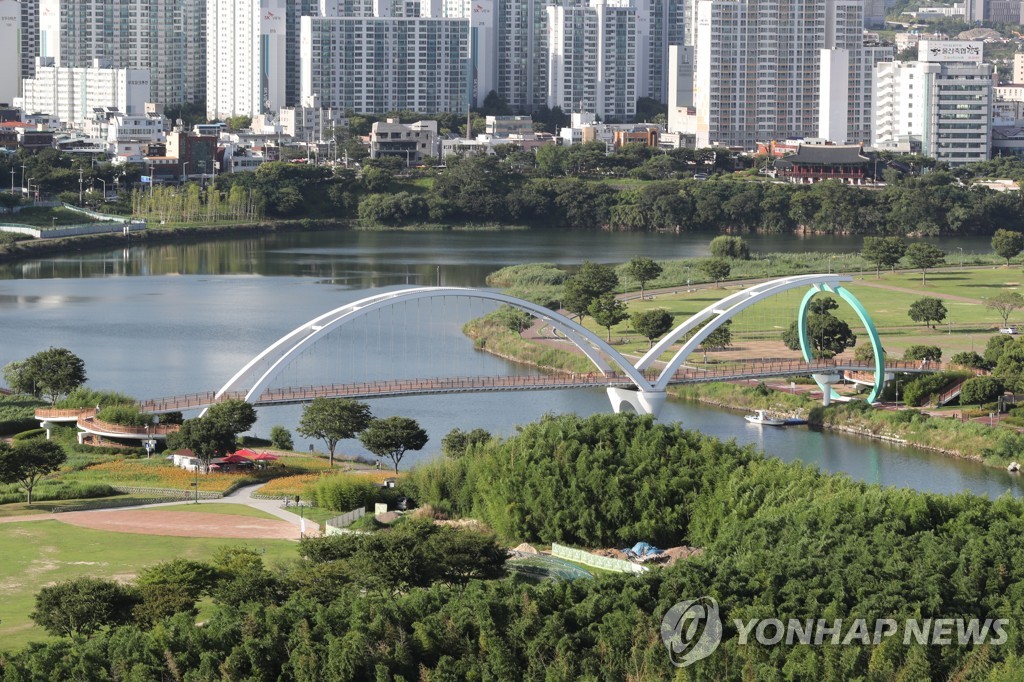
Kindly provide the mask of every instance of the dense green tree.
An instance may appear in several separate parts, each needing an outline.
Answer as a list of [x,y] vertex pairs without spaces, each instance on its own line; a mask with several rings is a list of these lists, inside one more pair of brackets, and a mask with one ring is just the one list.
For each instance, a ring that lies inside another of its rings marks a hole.
[[989,369],[988,364],[984,357],[974,351],[964,351],[952,355],[949,361],[950,364],[957,365],[973,369]]
[[1003,382],[999,378],[988,376],[979,376],[965,381],[961,387],[960,402],[965,405],[979,405],[996,401],[1004,392]]
[[42,478],[58,470],[67,459],[67,455],[61,445],[54,441],[38,438],[16,442],[13,446],[0,440],[0,483],[20,483],[27,496],[27,504],[32,505],[32,490]]
[[[815,358],[831,358],[856,345],[856,336],[846,322],[829,314],[816,314],[812,313],[807,316],[808,339],[812,347],[812,353]],[[783,334],[782,339],[786,346],[792,350],[800,350],[798,322],[794,320]]]
[[592,300],[588,308],[588,312],[598,325],[606,328],[608,342],[611,343],[611,328],[630,317],[625,304],[611,293],[605,293]]
[[294,450],[294,444],[291,432],[283,426],[279,425],[275,425],[271,429],[269,434],[272,447],[282,450]]
[[[1024,392],[1024,338],[1016,338],[1003,346],[992,371],[993,376],[1002,379],[1006,388],[1015,393]],[[986,348],[986,360],[990,356]]]
[[904,352],[903,359],[909,361],[920,360],[924,360],[937,362],[941,360],[942,356],[942,350],[939,346],[916,344],[907,347]]
[[625,272],[630,279],[635,280],[639,283],[641,291],[641,300],[645,299],[645,286],[647,282],[657,278],[661,274],[663,269],[661,265],[649,257],[640,256],[636,256],[629,261],[625,268]]
[[380,419],[373,419],[370,423],[359,435],[360,440],[365,448],[378,457],[382,458],[387,457],[392,461],[397,475],[399,465],[406,452],[421,450],[428,441],[428,435],[414,419],[397,416]]
[[48,399],[51,405],[85,383],[87,377],[84,361],[68,349],[52,347],[44,351],[41,351],[20,362],[12,362],[3,368],[4,379],[14,391]]
[[441,441],[441,450],[443,457],[458,458],[464,456],[470,448],[478,446],[490,440],[493,436],[483,428],[477,428],[467,432],[454,427]]
[[984,300],[984,306],[995,312],[999,315],[1003,322],[1004,327],[1008,326],[1009,322],[1009,317],[1014,311],[1024,308],[1024,296],[1015,291],[1005,291]]
[[[874,361],[874,347],[870,344],[863,344],[855,348],[854,356],[855,360],[862,362],[873,363]],[[884,351],[882,356],[885,356]]]
[[717,258],[726,259],[749,260],[750,257],[749,248],[745,241],[742,237],[722,235],[712,239],[709,245],[710,254]]
[[637,312],[631,315],[631,323],[634,330],[649,340],[649,347],[653,347],[654,340],[662,336],[673,328],[674,316],[663,308]]
[[297,431],[302,436],[324,441],[328,450],[330,466],[333,466],[336,447],[339,441],[354,438],[366,429],[374,419],[367,404],[352,399],[336,398],[316,398],[304,407]]
[[614,292],[619,283],[618,277],[611,266],[584,261],[577,272],[566,279],[563,286],[562,307],[574,315],[578,316],[581,321],[588,312],[591,303],[601,295]]
[[131,620],[132,609],[137,602],[136,597],[127,589],[115,581],[90,577],[81,577],[42,588],[35,598],[35,609],[30,615],[33,621],[55,636],[74,637],[89,637],[103,628],[126,623]]
[[906,253],[907,247],[906,243],[901,237],[865,237],[861,254],[864,258],[876,266],[876,277],[880,277],[880,268],[885,267],[894,268]]
[[991,241],[992,248],[995,253],[1006,260],[1007,268],[1012,258],[1024,251],[1024,233],[1002,229],[997,229],[994,234]]
[[702,260],[699,267],[706,277],[716,283],[716,287],[720,287],[721,282],[728,277],[731,271],[731,267],[727,261],[719,258],[710,258]]
[[922,274],[922,284],[926,283],[926,275],[928,270],[945,262],[946,253],[940,249],[930,244],[918,242],[910,245],[907,249],[906,256],[911,266],[921,270]]
[[505,305],[495,311],[495,315],[501,322],[504,327],[520,335],[533,324],[534,317],[529,313],[516,307]]
[[983,355],[986,362],[990,366],[995,366],[998,362],[1007,346],[1011,345],[1014,340],[1013,336],[1001,334],[997,334],[988,339]]
[[908,314],[911,319],[916,322],[922,322],[934,328],[935,324],[944,321],[948,311],[941,299],[930,297],[924,297],[913,302],[908,309]]
[[184,421],[179,430],[168,435],[166,442],[168,449],[174,450],[183,449],[191,450],[198,459],[202,470],[208,470],[211,460],[215,457],[223,457],[235,451],[237,433],[225,423],[204,418],[192,418]]

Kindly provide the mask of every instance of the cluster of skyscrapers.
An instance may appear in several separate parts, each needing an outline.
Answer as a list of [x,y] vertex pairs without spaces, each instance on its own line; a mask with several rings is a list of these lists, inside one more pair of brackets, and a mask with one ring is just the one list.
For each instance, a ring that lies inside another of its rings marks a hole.
[[[555,105],[567,112],[592,112],[607,120],[631,120],[639,97],[669,104],[669,129],[691,135],[697,147],[717,145],[746,149],[768,140],[820,138],[831,142],[899,147],[903,138],[931,141],[933,152],[970,156],[991,137],[992,68],[976,54],[945,47],[912,62],[893,63],[896,49],[865,30],[884,21],[885,0],[403,0],[0,0],[0,43],[13,59],[1,69],[21,68],[13,95],[10,74],[0,77],[0,101],[17,94],[29,102],[39,90],[61,90],[70,112],[87,77],[79,73],[41,75],[40,69],[124,68],[130,74],[103,87],[136,89],[120,96],[134,110],[142,87],[147,101],[167,105],[205,101],[209,119],[267,114],[315,101],[320,108],[378,114],[399,110],[464,113],[494,90],[515,112],[526,113]],[[987,3],[1006,0],[970,0],[973,12],[983,12]],[[979,120],[974,107],[988,108]],[[987,130],[973,128],[983,118]]]

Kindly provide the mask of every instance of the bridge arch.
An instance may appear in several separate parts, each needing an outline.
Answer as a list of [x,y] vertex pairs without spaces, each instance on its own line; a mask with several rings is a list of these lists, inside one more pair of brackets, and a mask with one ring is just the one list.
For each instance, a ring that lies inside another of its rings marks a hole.
[[[814,358],[808,333],[807,320],[810,303],[815,296],[823,292],[835,293],[853,308],[866,329],[874,355],[875,383],[867,399],[868,404],[875,402],[883,389],[885,380],[885,363],[884,352],[877,329],[862,303],[848,290],[840,285],[822,282],[814,284],[802,299],[798,312],[798,328],[801,351],[804,360],[809,362]],[[822,381],[815,374],[815,380],[825,393],[837,398],[834,391],[828,383]]]
[[717,328],[743,310],[761,301],[786,291],[807,286],[820,286],[839,287],[839,283],[853,281],[849,275],[813,274],[776,279],[757,284],[728,296],[693,315],[666,335],[635,363],[638,370],[644,371],[663,353],[683,337],[704,324],[702,328],[681,346],[666,365],[653,385],[654,391],[664,391],[675,373],[690,354]]
[[245,401],[254,403],[277,376],[308,347],[334,330],[367,314],[398,303],[428,298],[453,297],[482,299],[509,305],[543,320],[562,333],[587,356],[604,375],[620,372],[629,378],[640,392],[650,391],[652,387],[641,372],[598,336],[565,316],[533,303],[500,293],[484,290],[456,287],[423,287],[378,294],[334,309],[298,327],[276,341],[255,357],[234,375],[216,394],[216,400],[229,393],[245,391]]

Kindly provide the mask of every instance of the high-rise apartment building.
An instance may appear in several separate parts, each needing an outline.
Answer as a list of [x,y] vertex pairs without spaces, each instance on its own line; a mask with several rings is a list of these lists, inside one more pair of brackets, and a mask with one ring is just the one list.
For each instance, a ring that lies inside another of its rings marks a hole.
[[528,112],[546,105],[548,98],[548,34],[546,4],[545,0],[496,0],[497,8],[497,93],[516,111]]
[[7,104],[12,103],[14,98],[20,94],[21,72],[21,34],[22,28],[20,3],[14,0],[0,0],[0,66],[0,103]]
[[39,17],[40,13],[39,0],[20,0],[21,28],[20,41],[21,79],[34,77],[35,59],[40,55],[39,48]]
[[427,114],[445,112],[466,113],[469,100],[468,48],[469,44],[469,20],[439,17],[378,17],[302,17],[301,22],[301,94],[303,99],[319,94],[322,107],[378,114],[399,110],[409,110]]
[[817,134],[820,51],[825,45],[827,13],[826,0],[701,0],[698,4],[697,40],[695,53],[696,71],[694,95],[697,118],[697,145],[703,147],[715,144],[750,149],[759,141],[813,137]]
[[51,58],[39,58],[36,68],[36,76],[23,82],[23,95],[17,102],[27,114],[41,113],[54,115],[64,124],[79,124],[93,116],[95,109],[115,109],[128,115],[141,115],[145,113],[145,104],[150,92],[150,75],[147,70],[107,68],[98,64],[88,67],[71,67],[55,66]]
[[820,57],[818,137],[840,144],[852,143],[867,144],[870,139],[872,111],[872,85],[875,65],[881,61],[891,61],[895,55],[893,45],[865,43],[863,38],[864,4],[861,0],[828,0],[827,7],[828,17],[825,28],[825,46],[821,51]]
[[250,116],[277,111],[286,104],[288,52],[287,9],[285,0],[207,0],[207,115],[211,120],[237,116]]
[[203,100],[205,54],[201,47],[205,44],[204,21],[205,5],[202,0],[39,0],[39,55],[65,67],[86,67],[98,60],[114,68],[147,69],[152,74],[150,100],[162,104],[176,104]]
[[561,107],[565,111],[594,111],[606,119],[630,120],[635,113],[637,94],[637,9],[626,4],[615,5],[605,0],[591,0],[590,6],[548,6],[547,23],[549,28],[548,105]]
[[919,145],[921,153],[954,166],[990,159],[992,136],[992,65],[982,62],[982,41],[920,41],[918,61],[881,63],[876,67],[872,137],[872,146],[882,148],[909,149]]

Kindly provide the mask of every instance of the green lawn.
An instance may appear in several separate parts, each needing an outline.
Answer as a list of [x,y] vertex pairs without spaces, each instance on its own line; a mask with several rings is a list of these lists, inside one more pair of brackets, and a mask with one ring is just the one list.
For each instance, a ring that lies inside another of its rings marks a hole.
[[129,581],[143,568],[178,557],[197,560],[207,560],[217,547],[227,545],[251,547],[263,552],[269,562],[292,559],[296,556],[296,543],[283,540],[245,541],[210,538],[192,538],[133,535],[86,529],[48,520],[0,525],[0,545],[3,549],[0,565],[0,636],[1,647],[8,650],[21,648],[29,642],[46,638],[46,633],[31,622],[29,615],[34,605],[34,596],[40,587],[55,582],[87,575]]
[[[963,350],[982,350],[987,340],[1002,324],[1001,318],[983,305],[982,301],[1003,291],[1022,291],[1024,274],[1016,265],[1009,268],[996,267],[944,270],[928,274],[926,283],[922,283],[920,272],[883,273],[880,279],[869,273],[845,285],[865,306],[880,331],[886,350],[899,356],[907,346],[915,344],[940,345],[946,357]],[[733,318],[734,345],[742,347],[742,341],[776,340],[795,317],[804,289],[782,293],[740,313]],[[739,290],[742,285],[723,285],[721,289],[711,288],[679,293],[657,295],[654,300],[628,302],[629,312],[664,307],[675,316],[677,324],[696,312]],[[933,329],[911,320],[907,314],[908,307],[918,299],[927,296],[943,299],[949,312],[945,323]],[[633,333],[628,320],[612,328],[613,343],[620,352],[638,355],[646,352],[649,343]],[[851,308],[843,303],[834,314],[848,322],[856,333],[865,340],[861,323]],[[607,331],[588,317],[584,325],[605,338]],[[1018,311],[1010,317],[1011,323],[1024,323],[1024,311]],[[779,354],[787,351],[779,340],[775,345]],[[947,296],[965,297],[972,301],[949,300]],[[760,348],[753,356],[771,353]]]
[[187,503],[157,507],[150,509],[138,510],[143,512],[166,511],[209,513],[250,517],[266,519],[279,520],[276,516],[263,511],[243,504],[227,503],[209,503],[203,502],[199,504],[191,504]]

